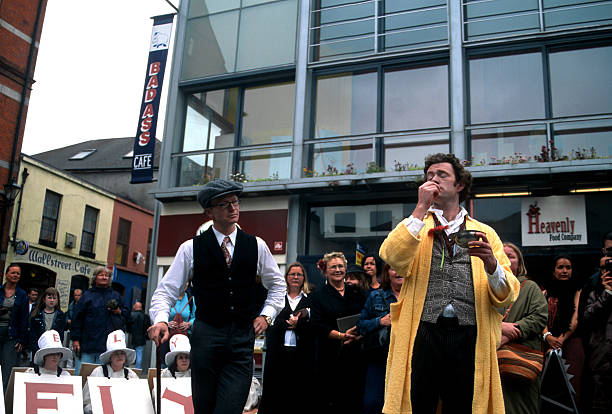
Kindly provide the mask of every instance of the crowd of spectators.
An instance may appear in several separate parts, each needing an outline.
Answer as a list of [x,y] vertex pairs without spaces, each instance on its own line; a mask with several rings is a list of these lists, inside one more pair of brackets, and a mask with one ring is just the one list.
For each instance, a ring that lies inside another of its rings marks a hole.
[[[320,289],[312,291],[304,265],[296,262],[287,266],[285,276],[287,287],[284,307],[266,334],[265,380],[259,412],[263,414],[282,412],[304,413],[319,412],[382,413],[389,332],[391,328],[390,305],[399,299],[404,278],[374,255],[365,255],[364,267],[348,263],[342,252],[329,252],[319,261],[318,267],[327,281]],[[520,284],[520,291],[514,304],[502,311],[500,345],[516,343],[533,349],[559,350],[569,365],[568,372],[575,403],[583,413],[608,413],[612,408],[612,231],[604,237],[599,269],[584,282],[576,276],[573,259],[567,255],[557,256],[551,262],[550,277],[539,285],[529,275],[520,248],[511,243],[504,243],[504,251]],[[0,355],[4,387],[21,349],[28,349],[32,354],[33,372],[60,376],[62,362],[70,357],[61,345],[65,331],[70,330],[74,352],[81,355],[81,361],[102,364],[97,375],[124,376],[129,364],[141,369],[142,349],[148,339],[146,333],[151,322],[140,301],[135,302],[129,314],[121,295],[112,289],[108,269],[103,267],[96,269],[91,288],[84,292],[77,288],[67,313],[61,312],[59,292],[54,288],[48,288],[40,295],[32,290],[27,293],[19,287],[20,267],[11,263],[7,269],[0,299]],[[169,322],[174,330],[164,360],[167,366],[164,376],[180,377],[189,375],[189,335],[194,316],[195,306],[187,286],[173,309]],[[541,379],[531,382],[516,382],[502,378],[502,384],[506,413],[539,413],[541,405],[540,393]],[[310,384],[314,397],[298,403],[295,398],[296,384]],[[124,330],[131,333],[131,348],[127,347]],[[109,342],[111,333],[119,337],[119,341]]]

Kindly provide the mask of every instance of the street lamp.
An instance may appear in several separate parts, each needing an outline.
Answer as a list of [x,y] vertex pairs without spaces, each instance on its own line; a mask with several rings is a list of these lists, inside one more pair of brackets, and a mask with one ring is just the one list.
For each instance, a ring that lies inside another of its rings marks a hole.
[[14,182],[11,182],[4,185],[4,193],[2,196],[2,202],[5,208],[9,207],[13,204],[21,190],[23,187]]

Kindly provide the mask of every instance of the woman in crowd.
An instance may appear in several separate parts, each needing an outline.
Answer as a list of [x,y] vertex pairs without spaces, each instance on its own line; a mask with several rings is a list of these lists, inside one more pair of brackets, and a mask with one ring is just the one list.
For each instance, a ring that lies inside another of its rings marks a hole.
[[[89,376],[92,377],[123,378],[126,380],[138,378],[137,374],[132,370],[126,367],[135,362],[135,350],[128,348],[126,344],[125,333],[121,330],[117,330],[110,333],[107,338],[106,345],[106,352],[102,353],[99,358],[103,365],[96,367]],[[87,414],[92,414],[91,398],[87,381],[83,390],[83,396],[84,412]]]
[[70,376],[70,373],[62,369],[59,364],[63,361],[68,360],[72,358],[72,352],[67,348],[63,347],[59,333],[54,330],[47,330],[42,334],[37,342],[38,349],[34,355],[33,359],[34,367],[27,368],[26,373],[35,373],[41,376],[57,377],[64,376]]
[[356,325],[342,332],[338,325],[338,318],[353,316],[356,320],[365,302],[365,296],[361,290],[344,282],[347,265],[346,257],[341,252],[333,252],[325,255],[319,263],[319,267],[326,277],[327,282],[325,286],[311,295],[311,320],[317,336],[317,359],[315,383],[321,387],[317,394],[319,399],[319,406],[315,411],[319,413],[360,413],[362,409],[362,394],[364,386],[365,367],[360,354],[359,339]]
[[369,293],[370,287],[370,279],[369,275],[367,275],[362,267],[356,264],[349,264],[347,270],[345,279],[345,283],[356,286],[360,289],[365,293]]
[[191,347],[189,339],[186,335],[180,334],[176,334],[169,340],[170,352],[167,353],[165,357],[165,362],[168,368],[164,369],[161,374],[162,378],[167,377],[178,378],[187,377],[191,377],[190,360],[190,355]]
[[[397,301],[404,279],[395,272],[389,265],[385,264],[383,268],[381,280],[381,288],[371,292],[360,315],[357,325],[360,333],[363,337],[365,357],[368,362],[365,385],[363,414],[381,414],[384,401],[384,395],[386,364],[389,344],[388,340],[391,326],[390,311],[390,304]],[[373,348],[367,345],[370,341],[369,336],[373,336],[372,339],[377,338],[381,329],[386,331],[386,340],[381,347]]]
[[[528,278],[523,256],[518,247],[511,243],[503,243],[504,251],[510,262],[511,271],[517,278],[521,284],[519,295],[514,303],[507,311],[502,323],[502,333],[501,344],[514,343],[523,345],[536,350],[540,350],[542,346],[541,333],[546,325],[548,314],[547,302],[538,285]],[[539,413],[539,393],[540,379],[529,383],[512,381],[502,378],[502,387],[505,407],[508,414],[519,413]]]
[[562,355],[569,364],[568,373],[574,376],[570,380],[575,392],[575,400],[578,406],[580,398],[580,387],[582,370],[584,362],[584,352],[581,338],[574,333],[578,327],[578,317],[579,299],[581,291],[581,286],[573,276],[572,261],[569,256],[557,256],[554,260],[553,276],[549,282],[545,291],[548,307],[548,322],[543,334],[545,349],[562,349]]
[[64,332],[66,328],[66,317],[65,313],[61,311],[59,293],[54,287],[49,287],[44,292],[36,307],[35,307],[30,315],[29,327],[30,349],[33,353],[38,349],[37,342],[43,333],[52,329],[58,333],[63,342]]
[[7,268],[5,275],[5,283],[0,288],[0,365],[2,368],[2,376],[3,386],[5,390],[13,367],[17,365],[19,355],[27,341],[28,307],[28,298],[26,292],[17,285],[20,279],[21,267],[16,264],[10,264]]
[[382,262],[378,256],[374,254],[366,254],[363,259],[363,268],[368,279],[370,290],[374,290],[380,288],[380,272],[382,268]]
[[258,413],[263,414],[270,414],[290,412],[295,413],[308,413],[313,412],[307,401],[300,401],[297,405],[294,394],[296,383],[309,384],[311,380],[314,344],[310,324],[310,304],[308,279],[305,269],[301,263],[295,262],[288,266],[285,275],[287,290],[284,307],[276,317],[274,322],[266,332],[266,355],[264,371],[265,375],[264,390]]
[[588,405],[592,414],[612,413],[612,279],[612,272],[606,269],[606,260],[612,260],[605,255],[600,262],[600,282],[588,296],[583,319],[588,335],[587,347],[588,363],[590,378]]

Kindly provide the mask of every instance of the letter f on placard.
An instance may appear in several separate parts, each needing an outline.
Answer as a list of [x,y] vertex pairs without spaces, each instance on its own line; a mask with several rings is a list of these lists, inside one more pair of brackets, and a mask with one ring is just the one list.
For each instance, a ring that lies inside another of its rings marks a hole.
[[57,398],[47,399],[38,399],[38,393],[48,393],[67,394],[74,395],[72,384],[35,383],[25,382],[26,394],[26,414],[37,414],[39,409],[43,409],[58,410],[58,403]]

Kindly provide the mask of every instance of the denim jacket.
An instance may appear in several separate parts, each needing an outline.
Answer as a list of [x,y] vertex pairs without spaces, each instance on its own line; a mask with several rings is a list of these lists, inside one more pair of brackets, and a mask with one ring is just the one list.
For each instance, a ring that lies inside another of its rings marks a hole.
[[396,297],[391,289],[386,290],[378,289],[371,292],[361,312],[357,325],[359,331],[362,336],[377,329],[380,325],[380,319],[390,312],[390,304],[397,301]]
[[[19,344],[26,345],[27,338],[28,316],[29,315],[28,308],[28,298],[26,292],[17,285],[15,293],[15,300],[11,314],[8,329],[8,333],[9,339],[16,339]],[[0,286],[0,308],[5,300],[5,285]]]

